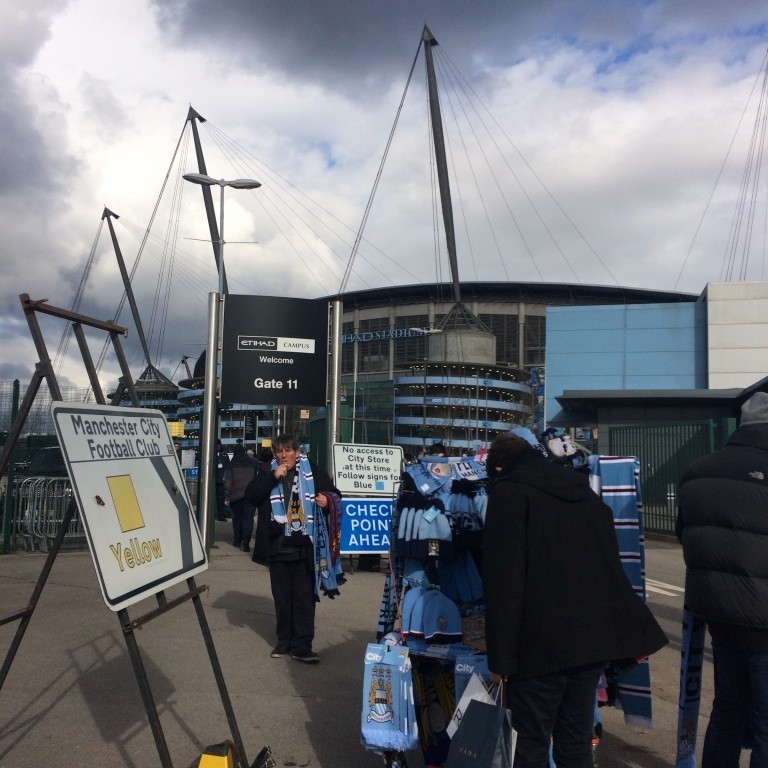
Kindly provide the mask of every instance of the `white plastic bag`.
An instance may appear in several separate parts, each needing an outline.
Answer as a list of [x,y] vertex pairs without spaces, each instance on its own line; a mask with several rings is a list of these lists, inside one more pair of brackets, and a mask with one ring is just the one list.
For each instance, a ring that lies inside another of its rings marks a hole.
[[494,704],[495,700],[487,688],[483,680],[477,673],[473,673],[459,701],[448,725],[446,729],[448,736],[452,738],[457,729],[468,706],[470,700],[475,700],[490,704]]

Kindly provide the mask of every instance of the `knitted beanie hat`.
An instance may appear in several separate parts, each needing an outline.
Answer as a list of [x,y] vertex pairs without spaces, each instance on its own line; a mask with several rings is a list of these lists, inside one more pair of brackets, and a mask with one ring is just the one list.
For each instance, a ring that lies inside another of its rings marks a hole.
[[741,415],[740,426],[763,423],[768,423],[768,393],[762,392],[757,392],[744,402],[741,409]]

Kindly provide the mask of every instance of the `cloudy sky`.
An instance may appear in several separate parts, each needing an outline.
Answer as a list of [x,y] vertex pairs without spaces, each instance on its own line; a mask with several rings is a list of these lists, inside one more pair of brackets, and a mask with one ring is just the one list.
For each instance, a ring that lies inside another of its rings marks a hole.
[[[180,180],[180,174],[198,169],[185,120],[190,106],[207,119],[199,128],[209,174],[219,178],[255,177],[264,183],[259,191],[226,191],[225,227],[227,276],[232,293],[314,297],[338,293],[376,179],[378,183],[346,287],[350,289],[451,280],[439,222],[435,224],[423,57],[416,58],[425,22],[440,43],[435,52],[451,170],[461,279],[575,282],[700,292],[710,280],[764,279],[765,200],[741,190],[766,185],[748,151],[758,124],[768,32],[768,5],[762,0],[595,0],[591,2],[498,0],[292,1],[210,0],[29,0],[0,5],[0,259],[0,380],[19,378],[25,388],[37,359],[18,298],[21,293],[100,319],[114,319],[123,290],[102,212],[106,206],[120,217],[114,223],[155,361],[164,373],[179,378],[181,356],[198,357],[206,341],[207,295],[218,285],[199,188]],[[87,383],[73,343],[57,363],[63,385]],[[129,362],[137,375],[143,360],[135,345],[135,327],[126,306],[117,321],[129,328]],[[61,347],[63,324],[44,321],[45,338],[52,359]],[[116,366],[108,355],[101,376],[106,386],[114,385]],[[92,353],[98,359],[103,338],[93,336]]]

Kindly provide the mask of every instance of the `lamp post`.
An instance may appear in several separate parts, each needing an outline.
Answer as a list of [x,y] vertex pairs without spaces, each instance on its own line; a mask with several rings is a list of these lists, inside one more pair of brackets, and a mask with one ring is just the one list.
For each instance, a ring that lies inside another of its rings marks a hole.
[[255,189],[260,187],[261,183],[255,180],[244,178],[231,180],[217,179],[202,173],[190,173],[182,175],[185,180],[203,186],[220,186],[219,242],[219,258],[218,263],[219,291],[220,297],[223,293],[224,277],[224,260],[223,256],[225,243],[224,236],[224,188],[228,186],[237,189]]
[[237,189],[255,189],[261,186],[260,182],[252,179],[218,180],[205,174],[197,173],[190,173],[182,175],[186,181],[203,186],[220,186],[220,199],[218,271],[218,294],[209,296],[209,316],[208,343],[206,355],[206,372],[204,388],[203,421],[200,476],[201,482],[199,520],[207,552],[210,548],[210,538],[209,521],[211,517],[211,505],[215,452],[214,448],[216,413],[215,403],[217,370],[222,344],[221,304],[223,300],[224,286],[224,188],[228,186]]
[[[426,420],[427,390],[427,364],[429,361],[428,348],[423,363],[424,371],[423,394],[422,423],[422,452],[426,453]],[[409,330],[427,335],[442,333],[442,329],[432,328],[434,327],[426,328],[411,327]]]
[[485,428],[485,442],[487,446],[488,440],[488,388],[490,383],[491,383],[489,379],[484,379],[485,391],[485,420],[484,424]]

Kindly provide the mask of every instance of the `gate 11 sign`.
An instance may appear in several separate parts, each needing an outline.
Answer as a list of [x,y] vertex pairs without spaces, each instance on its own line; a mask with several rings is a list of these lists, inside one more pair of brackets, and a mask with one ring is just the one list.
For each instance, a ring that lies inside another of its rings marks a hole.
[[225,300],[224,312],[221,381],[221,402],[273,405],[325,406],[327,399],[328,319],[328,301],[261,296],[228,295]]
[[207,559],[167,423],[162,412],[152,409],[59,403],[52,405],[53,419],[105,601],[110,609],[117,611],[207,568]]
[[387,494],[394,495],[396,483],[400,482],[403,455],[401,446],[362,445],[356,444],[333,444],[333,456],[336,485],[343,494]]

